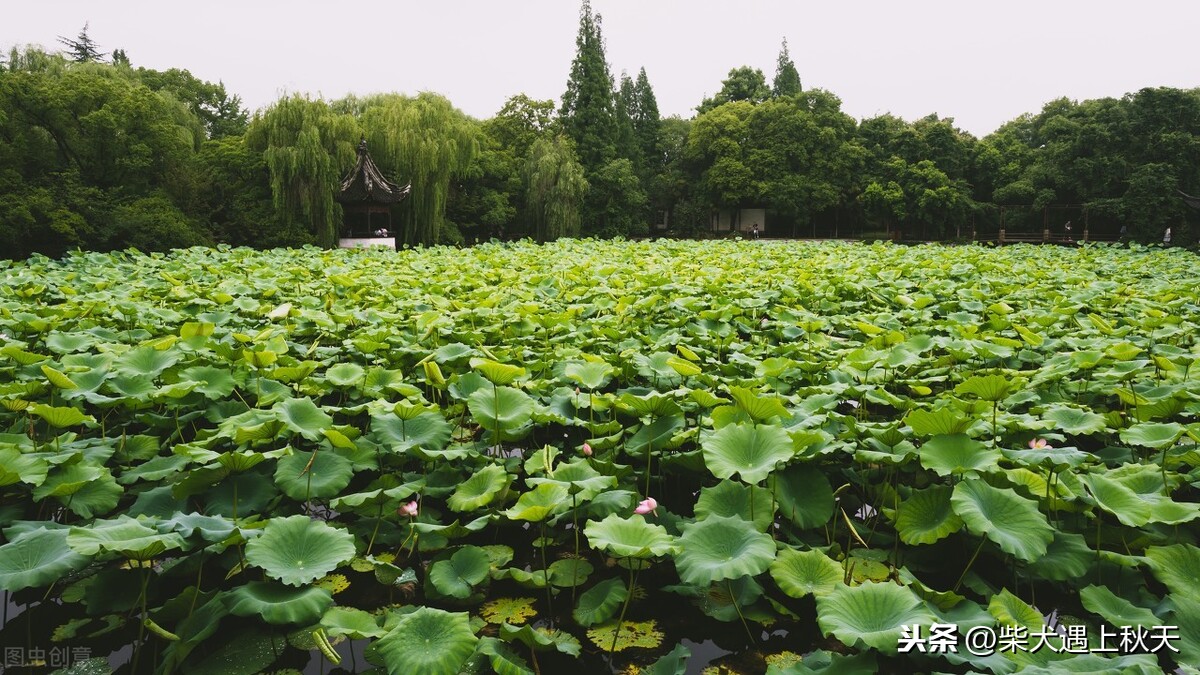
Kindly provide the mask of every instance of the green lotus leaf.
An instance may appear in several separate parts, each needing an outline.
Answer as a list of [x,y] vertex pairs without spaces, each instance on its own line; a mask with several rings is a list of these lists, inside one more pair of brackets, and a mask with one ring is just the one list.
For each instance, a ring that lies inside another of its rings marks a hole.
[[1139,527],[1146,524],[1151,519],[1151,505],[1123,484],[1099,474],[1080,475],[1081,481],[1086,485],[1093,498],[1102,509],[1116,516],[1122,524],[1132,527]]
[[149,345],[133,348],[119,357],[114,364],[114,371],[120,375],[156,377],[183,358],[183,354],[175,349],[164,350],[160,351]]
[[1041,613],[1005,589],[993,595],[988,604],[987,611],[1003,625],[1023,626],[1031,631],[1040,630],[1044,622]]
[[409,419],[393,414],[372,416],[371,429],[376,437],[395,452],[402,452],[412,448],[424,448],[430,450],[440,450],[446,447],[452,437],[452,429],[440,412],[425,411]]
[[312,441],[316,441],[322,439],[321,430],[332,425],[333,419],[316,405],[309,398],[289,398],[276,404],[273,408],[279,419],[289,429]]
[[558,483],[543,483],[536,486],[531,490],[521,494],[514,506],[505,511],[505,516],[510,519],[537,522],[544,520],[554,514],[564,511],[569,508],[571,503],[569,491],[565,485]]
[[1019,495],[1011,489],[994,487],[979,479],[967,479],[954,486],[951,502],[953,510],[973,533],[985,536],[997,544],[1005,552],[1027,562],[1032,562],[1046,553],[1048,544],[1053,540],[1054,529],[1039,510],[1036,503]]
[[1176,645],[1180,652],[1178,659],[1180,663],[1200,663],[1200,600],[1189,597],[1172,598],[1174,609],[1171,615],[1171,622],[1179,628],[1178,632],[1180,639]]
[[65,428],[87,423],[94,423],[96,418],[84,414],[78,409],[71,407],[54,407],[43,404],[38,404],[30,408],[29,412],[42,418],[51,425],[58,428]]
[[57,388],[67,390],[78,389],[79,385],[72,381],[71,378],[62,372],[43,364],[40,369],[50,383]]
[[686,426],[686,419],[681,415],[657,416],[651,423],[642,425],[633,435],[626,440],[625,447],[626,451],[632,453],[640,453],[647,448],[653,449],[657,448],[662,449],[668,443],[678,430]]
[[1084,578],[1097,558],[1095,551],[1089,547],[1083,535],[1056,529],[1054,539],[1047,548],[1047,553],[1031,564],[1027,568],[1031,575],[1044,579],[1059,581],[1065,581]]
[[1189,544],[1175,544],[1167,546],[1153,546],[1146,549],[1145,558],[1155,577],[1165,585],[1174,596],[1200,601],[1200,591],[1195,580],[1200,579],[1200,548]]
[[204,642],[203,649],[188,658],[184,671],[189,675],[254,675],[262,672],[277,660],[282,641],[278,641],[273,635],[254,628],[235,631],[226,631],[215,638]]
[[698,375],[703,372],[701,368],[693,363],[675,356],[671,356],[666,360],[666,364],[682,377],[692,377]]
[[753,484],[763,480],[781,463],[795,456],[792,441],[784,429],[776,426],[741,424],[724,426],[701,442],[706,467],[718,478],[727,479],[739,474],[741,481]]
[[525,369],[517,366],[499,363],[493,360],[475,357],[470,360],[470,365],[473,370],[477,370],[491,382],[495,385],[507,385],[526,375]]
[[971,420],[965,417],[960,413],[949,408],[941,408],[934,411],[928,411],[920,409],[911,410],[904,418],[904,422],[913,429],[914,433],[920,436],[951,435],[963,433],[971,426]]
[[489,464],[458,485],[447,501],[447,506],[454,512],[466,512],[483,508],[489,504],[508,487],[511,481],[511,476],[499,465]]
[[366,371],[362,366],[352,363],[339,363],[326,370],[325,375],[327,381],[335,386],[344,388],[358,385],[363,382],[366,375]]
[[997,449],[988,447],[964,434],[943,435],[939,434],[934,436],[921,445],[919,452],[921,465],[944,477],[953,474],[962,475],[968,472],[988,472],[997,468],[1001,454]]
[[479,654],[487,656],[492,669],[499,675],[535,675],[534,671],[530,669],[525,660],[513,650],[512,646],[496,638],[488,637],[482,637],[477,648]]
[[587,627],[602,623],[614,618],[627,597],[628,591],[623,581],[618,578],[611,578],[600,582],[580,595],[576,608],[572,611],[572,616],[579,625]]
[[313,452],[294,453],[278,460],[274,477],[275,484],[291,499],[301,501],[312,499],[328,499],[337,495],[348,486],[353,477],[353,462],[331,450]]
[[616,514],[611,514],[600,521],[587,521],[584,531],[591,547],[618,558],[637,558],[642,559],[670,555],[675,549],[675,539],[661,526],[648,523],[642,515],[623,517]]
[[229,538],[237,528],[232,520],[217,516],[209,516],[196,513],[184,514],[176,510],[169,519],[160,520],[156,525],[160,532],[176,532],[185,538],[189,538],[197,536],[204,541],[212,543],[220,542]]
[[687,660],[691,657],[691,652],[684,644],[678,644],[672,651],[656,660],[653,664],[641,669],[640,675],[685,675],[687,668]]
[[960,530],[963,523],[961,519],[952,509],[951,500],[952,488],[944,485],[936,485],[924,490],[917,490],[901,503],[896,516],[895,526],[901,540],[907,544],[931,544]]
[[1158,450],[1174,445],[1185,432],[1185,428],[1177,423],[1139,423],[1119,432],[1121,440],[1132,445],[1147,447]]
[[1124,598],[1117,596],[1109,588],[1091,585],[1080,590],[1080,600],[1084,608],[1103,618],[1111,626],[1140,626],[1149,628],[1164,623],[1151,610],[1137,606]]
[[533,606],[535,599],[527,597],[501,597],[489,601],[483,604],[480,609],[480,616],[489,623],[496,624],[507,623],[517,625],[526,623],[529,619],[537,615],[537,611]]
[[43,528],[22,533],[0,547],[0,591],[13,592],[28,588],[46,587],[87,565],[91,558],[75,551],[67,544],[68,530]]
[[1008,379],[1001,375],[989,375],[985,376],[972,376],[954,388],[956,393],[973,395],[984,401],[995,402],[1001,401],[1013,391],[1013,385]]
[[488,579],[490,567],[490,559],[484,550],[476,546],[464,546],[445,559],[437,561],[429,568],[428,579],[437,591],[445,596],[460,599],[466,599],[475,591],[475,587]]
[[71,527],[66,542],[79,555],[94,556],[104,552],[115,553],[133,560],[150,560],[169,550],[183,549],[187,543],[177,532],[162,533],[135,519],[123,515],[113,520],[96,520],[86,527]]
[[750,523],[738,517],[711,516],[703,520],[686,526],[678,541],[679,551],[674,559],[681,578],[686,584],[707,585],[719,581],[757,575],[767,570],[774,558],[776,550],[775,543],[771,536],[748,527]]
[[581,458],[571,462],[557,464],[545,477],[526,477],[526,483],[530,485],[536,485],[549,482],[556,483],[566,486],[571,493],[575,495],[575,499],[581,502],[591,500],[599,494],[616,486],[617,480],[615,476],[605,475],[594,469],[587,460]]
[[229,396],[237,386],[232,372],[227,369],[211,366],[195,366],[181,371],[179,375],[181,381],[194,384],[192,390],[205,395],[207,399],[219,400]]
[[1054,422],[1057,427],[1067,434],[1081,436],[1102,432],[1108,427],[1104,417],[1098,414],[1079,409],[1060,406],[1055,406],[1043,413],[1043,418]]
[[325,628],[330,636],[345,636],[351,639],[375,638],[384,636],[387,631],[380,627],[374,615],[363,610],[347,607],[341,607],[335,606],[328,609],[320,619],[321,626]]
[[579,657],[581,650],[581,646],[578,640],[564,631],[539,628],[529,625],[515,626],[505,623],[500,626],[500,637],[507,642],[519,642],[534,651],[548,651],[553,650],[569,655]]
[[892,583],[868,583],[860,586],[838,586],[827,594],[817,597],[818,623],[823,634],[831,634],[846,645],[853,647],[863,644],[889,654],[896,653],[902,626],[914,624],[928,625],[935,619],[911,590]]
[[233,615],[247,617],[260,617],[270,625],[296,625],[307,626],[317,622],[333,604],[332,596],[328,590],[315,587],[294,588],[273,582],[252,581],[229,592],[224,599],[228,611]]
[[775,506],[770,490],[756,486],[751,486],[723,479],[717,486],[702,488],[694,509],[697,520],[702,520],[712,515],[725,516],[736,516],[754,524],[759,531],[766,531],[774,520]]
[[476,421],[486,430],[494,433],[498,429],[502,437],[514,433],[529,423],[534,409],[534,401],[524,392],[514,388],[501,386],[494,389],[486,388],[474,392],[467,400],[468,408]]
[[393,629],[375,643],[374,647],[384,662],[389,675],[457,675],[474,651],[478,640],[470,626],[469,615],[465,613],[453,613],[427,607],[421,607],[415,611],[403,616]]
[[840,564],[822,552],[813,550],[799,551],[790,548],[781,550],[770,566],[770,574],[784,593],[793,598],[800,598],[810,594],[818,596],[832,592],[837,587],[843,585],[845,571]]
[[582,387],[593,390],[599,389],[607,385],[614,370],[608,363],[601,361],[575,361],[567,364],[563,370],[563,374],[566,378]]
[[[605,651],[619,652],[630,648],[655,649],[661,645],[665,636],[658,628],[657,622],[653,620],[637,622],[627,620],[620,623],[618,632],[618,622],[615,621],[592,627],[587,632],[587,636],[596,646]],[[614,646],[614,636],[616,641]]]
[[[620,395],[617,400],[620,406],[631,411],[639,417],[665,417],[678,416],[682,414],[682,408],[669,396],[653,392],[642,395],[637,395],[627,392]],[[671,374],[675,374],[672,369]]]
[[568,587],[579,586],[586,582],[587,578],[594,570],[593,566],[584,559],[567,558],[553,562],[548,567],[550,585],[557,587]]
[[[180,455],[156,457],[148,461],[134,466],[122,472],[118,479],[120,483],[127,485],[140,481],[159,481],[174,476],[191,463],[188,458]],[[3,457],[3,450],[0,448],[0,457]]]
[[834,514],[835,504],[832,487],[824,472],[812,465],[801,464],[793,466],[774,474],[772,481],[780,513],[791,520],[798,528],[807,529],[820,527],[826,524]]
[[750,417],[754,422],[765,423],[775,418],[788,419],[790,415],[778,397],[773,395],[760,395],[746,388],[734,386],[730,386],[728,390],[737,408]]
[[34,486],[39,486],[47,479],[49,464],[42,458],[23,453],[15,447],[9,446],[0,446],[0,487],[11,485],[21,482]]
[[298,586],[310,583],[324,576],[352,558],[355,553],[354,537],[349,533],[303,515],[297,515],[281,518],[274,518],[269,521],[260,536],[246,544],[245,557],[248,563],[264,569],[268,576],[291,586]]

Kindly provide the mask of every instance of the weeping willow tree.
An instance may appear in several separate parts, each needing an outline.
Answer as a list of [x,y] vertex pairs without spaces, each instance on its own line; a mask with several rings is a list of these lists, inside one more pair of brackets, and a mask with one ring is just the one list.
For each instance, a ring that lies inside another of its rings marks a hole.
[[345,110],[359,113],[373,156],[384,172],[402,184],[411,182],[410,196],[395,207],[401,234],[400,241],[406,244],[432,244],[438,242],[443,223],[451,179],[465,174],[478,153],[482,133],[478,123],[457,109],[444,97],[431,93],[422,93],[415,98],[394,94],[383,95],[346,102]]
[[588,187],[583,170],[570,144],[562,136],[551,139],[545,138],[537,140],[531,148],[524,175],[527,192],[527,204],[534,232],[539,242],[565,237],[577,236],[580,230],[581,210]]
[[319,245],[328,247],[335,246],[338,239],[342,213],[335,196],[342,173],[354,163],[356,142],[362,132],[353,116],[336,112],[325,101],[294,95],[281,99],[264,112],[255,116],[247,131],[246,139],[250,148],[262,152],[270,173],[273,198],[275,209],[286,222],[299,224],[310,231]]

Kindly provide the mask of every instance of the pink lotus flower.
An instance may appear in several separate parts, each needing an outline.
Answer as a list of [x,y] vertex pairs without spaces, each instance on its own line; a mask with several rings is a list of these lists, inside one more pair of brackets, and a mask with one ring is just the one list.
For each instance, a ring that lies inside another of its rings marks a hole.
[[639,503],[635,510],[635,514],[639,514],[643,515],[649,513],[654,513],[658,505],[656,499],[649,497]]
[[582,454],[589,457],[593,455],[593,451],[590,445],[586,441],[582,447]]
[[1030,440],[1028,445],[1030,449],[1052,449],[1048,442],[1044,439],[1038,438]]
[[416,499],[399,507],[398,512],[399,514],[411,517],[416,517],[419,511],[418,502]]

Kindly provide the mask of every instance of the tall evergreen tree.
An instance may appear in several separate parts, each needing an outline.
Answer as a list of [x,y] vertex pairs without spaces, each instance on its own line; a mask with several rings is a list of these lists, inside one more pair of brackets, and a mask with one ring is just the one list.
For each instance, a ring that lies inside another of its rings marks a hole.
[[560,111],[560,116],[565,133],[576,143],[576,150],[582,164],[589,173],[615,156],[618,130],[613,91],[613,81],[605,57],[601,29],[601,16],[593,14],[589,0],[584,0],[581,8],[579,29],[576,42],[577,48]]
[[89,26],[86,22],[80,33],[74,40],[60,35],[57,40],[67,48],[66,55],[76,62],[98,62],[103,60],[107,53],[99,51],[99,47],[88,35]]
[[617,123],[616,151],[618,157],[629,159],[636,169],[641,173],[644,165],[640,144],[637,137],[635,128],[636,124],[635,119],[640,117],[639,102],[633,80],[626,73],[622,73],[620,86],[615,98],[615,107]]
[[656,173],[661,169],[662,162],[660,149],[661,121],[656,98],[643,66],[639,71],[634,87],[634,96],[636,100],[636,113],[633,117],[633,126],[640,150],[649,172]]
[[777,67],[772,85],[774,97],[793,96],[802,93],[801,79],[795,65],[790,56],[786,38],[783,38],[780,52],[777,58]]

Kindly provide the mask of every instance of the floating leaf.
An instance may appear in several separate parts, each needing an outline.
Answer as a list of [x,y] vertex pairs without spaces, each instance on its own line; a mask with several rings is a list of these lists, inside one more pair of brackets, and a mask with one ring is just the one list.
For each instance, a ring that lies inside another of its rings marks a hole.
[[507,623],[517,625],[526,623],[528,619],[537,615],[537,611],[533,606],[535,599],[526,597],[501,597],[489,601],[483,604],[480,609],[480,616],[490,623],[495,624]]
[[[620,652],[630,648],[653,649],[658,648],[666,637],[657,627],[657,623],[653,620],[638,622],[628,621],[621,622],[619,634],[617,630],[617,621],[595,626],[587,631],[588,638],[598,647],[605,651]],[[617,637],[615,647],[613,642],[615,633]]]

